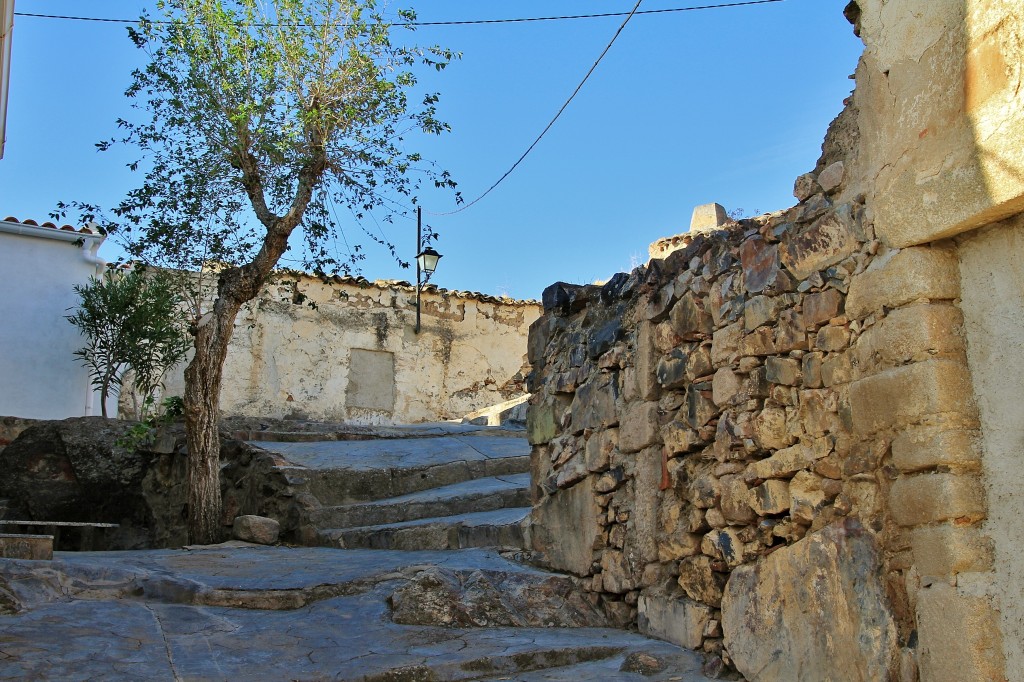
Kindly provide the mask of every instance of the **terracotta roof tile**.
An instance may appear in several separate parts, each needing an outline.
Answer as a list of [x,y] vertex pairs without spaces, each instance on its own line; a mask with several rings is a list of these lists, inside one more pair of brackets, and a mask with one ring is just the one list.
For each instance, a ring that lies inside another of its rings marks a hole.
[[[494,296],[476,292],[444,289],[433,283],[427,283],[422,286],[422,292],[461,298],[474,299],[484,302],[511,305],[540,305],[539,301],[531,299],[520,300],[505,296]],[[373,287],[383,289],[396,289],[408,291],[415,291],[415,285],[405,280],[384,279],[371,281],[362,276],[342,275],[336,275],[330,278],[334,283],[364,287]],[[307,273],[297,272],[297,274],[310,278],[314,277]]]
[[3,219],[4,222],[19,224],[28,226],[62,230],[76,232],[89,235],[99,235],[99,233],[86,227],[76,228],[71,225],[67,224],[58,227],[55,223],[48,221],[40,223],[32,219],[20,220],[16,217],[8,216]]

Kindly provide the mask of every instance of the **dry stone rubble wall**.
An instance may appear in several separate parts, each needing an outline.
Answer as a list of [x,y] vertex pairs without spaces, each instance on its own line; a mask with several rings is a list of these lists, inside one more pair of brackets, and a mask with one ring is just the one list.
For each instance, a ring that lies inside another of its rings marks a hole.
[[[548,566],[589,578],[590,596],[617,622],[722,657],[752,679],[826,679],[825,666],[844,665],[866,679],[916,679],[918,586],[962,572],[986,570],[990,557],[979,528],[986,511],[974,441],[977,424],[962,338],[956,253],[940,244],[892,250],[877,242],[864,197],[840,203],[844,163],[837,161],[795,183],[800,204],[788,211],[734,223],[720,230],[672,238],[671,253],[599,286],[552,285],[544,292],[544,315],[530,328],[531,400],[528,422],[534,481],[533,544]],[[816,611],[810,622],[792,609]]]

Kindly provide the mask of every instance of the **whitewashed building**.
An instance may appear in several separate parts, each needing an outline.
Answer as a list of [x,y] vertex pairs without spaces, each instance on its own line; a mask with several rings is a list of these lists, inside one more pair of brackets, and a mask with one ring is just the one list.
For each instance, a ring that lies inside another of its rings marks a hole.
[[[84,345],[83,336],[65,318],[77,305],[76,285],[84,285],[90,277],[101,274],[105,264],[96,254],[105,237],[88,230],[8,217],[0,222],[0,416],[47,419],[57,419],[101,413],[99,394],[91,388],[89,373],[73,353]],[[117,415],[116,396],[108,398],[108,414]]]

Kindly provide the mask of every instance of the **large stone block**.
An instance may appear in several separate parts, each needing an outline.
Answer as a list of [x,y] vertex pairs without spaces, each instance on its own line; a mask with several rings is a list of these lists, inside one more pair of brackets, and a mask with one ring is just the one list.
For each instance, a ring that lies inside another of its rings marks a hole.
[[756,296],[752,297],[744,303],[744,327],[748,332],[764,324],[777,320],[781,312],[796,303],[798,299],[796,295],[785,294],[777,296]]
[[777,450],[788,447],[796,439],[787,426],[787,417],[784,409],[775,407],[768,407],[761,411],[753,421],[755,442],[764,450]]
[[725,648],[739,671],[751,682],[817,682],[821,680],[888,680],[899,650],[897,633],[880,573],[879,551],[874,537],[853,521],[832,525],[754,563],[735,569],[729,579],[722,602],[722,619]]
[[712,566],[714,561],[710,556],[703,555],[686,558],[680,561],[678,569],[679,573],[677,582],[690,598],[717,608],[721,605],[723,590],[726,580],[726,575],[713,570]]
[[619,450],[624,453],[633,453],[658,443],[660,429],[658,403],[640,401],[629,404],[626,408],[622,417],[619,429]]
[[962,682],[968,680],[1004,680],[1003,667],[1003,649],[997,614],[985,598],[963,594],[955,587],[943,582],[935,582],[917,593],[917,615],[919,643],[921,679],[930,682]]
[[831,192],[840,186],[843,181],[845,168],[844,162],[840,160],[833,163],[822,170],[817,179],[819,185],[826,193]]
[[676,419],[661,428],[661,438],[665,449],[670,456],[675,454],[689,452],[695,449],[703,443],[697,431],[691,428],[686,424]]
[[657,594],[648,594],[640,597],[638,605],[638,625],[640,632],[648,636],[668,641],[688,649],[699,649],[703,641],[703,634],[707,625],[714,615],[711,607],[685,598],[678,598]]
[[861,369],[899,365],[926,360],[935,356],[959,354],[965,350],[961,334],[963,315],[955,306],[940,304],[922,304],[908,306],[891,311],[888,316],[862,334],[855,346],[855,352]]
[[616,449],[618,441],[618,429],[613,428],[593,433],[587,440],[585,446],[585,460],[588,471],[599,472],[609,468],[612,454]]
[[786,233],[783,238],[781,253],[781,261],[797,280],[803,280],[818,271],[840,262],[855,252],[859,245],[846,218],[849,214],[841,212],[830,212],[806,228]]
[[917,528],[912,532],[911,537],[915,566],[919,575],[943,578],[965,572],[978,572],[991,570],[993,561],[993,547],[990,539],[983,534],[979,525],[961,526],[951,524]]
[[749,464],[744,473],[746,480],[788,478],[801,469],[809,469],[815,461],[827,455],[827,451],[819,451],[804,443],[801,443],[779,450],[769,457]]
[[709,386],[705,384],[692,384],[687,387],[686,404],[681,408],[680,415],[686,423],[696,430],[707,424],[719,412],[712,399],[712,393]]
[[799,471],[789,483],[790,507],[790,513],[793,519],[801,522],[810,525],[820,513],[828,500],[828,496],[824,490],[822,478],[807,471]]
[[[1021,210],[1024,200],[1024,105],[1020,97],[1021,34],[1024,24],[1016,0],[914,0],[913,6],[900,11],[889,3],[861,2],[860,30],[868,46],[856,82],[862,140],[870,140],[871,159],[862,173],[872,179],[869,194],[880,240],[898,246],[931,242],[989,223]],[[916,12],[916,8],[927,9],[927,17]]]
[[598,429],[615,425],[620,420],[616,409],[617,389],[617,383],[611,378],[604,378],[599,375],[593,377],[577,389],[571,404],[571,423],[573,432],[580,432],[586,429]]
[[765,361],[766,375],[766,380],[771,383],[792,386],[799,386],[802,380],[801,361],[793,358],[769,356]]
[[558,431],[556,407],[551,401],[530,405],[527,412],[527,440],[532,445],[543,444],[548,442],[556,436]]
[[766,481],[762,484],[751,489],[748,494],[749,505],[759,515],[771,515],[778,514],[788,511],[791,506],[790,486],[788,481],[771,479]]
[[15,534],[0,534],[0,559],[41,560],[51,560],[53,556],[53,535]]
[[805,324],[811,329],[837,316],[842,309],[843,299],[842,295],[836,289],[828,289],[822,292],[808,295],[803,298],[803,316]]
[[592,330],[587,339],[587,353],[590,359],[595,360],[610,349],[623,337],[624,332],[621,318],[616,317],[606,322],[597,328]]
[[719,406],[723,406],[730,403],[740,392],[743,386],[743,381],[741,376],[731,371],[730,369],[723,367],[718,370],[713,377],[712,386],[712,399],[715,404]]
[[749,490],[741,475],[727,475],[720,478],[720,505],[723,516],[727,522],[737,524],[749,524],[757,518],[749,503]]
[[656,375],[658,383],[663,387],[670,390],[684,388],[689,381],[686,370],[688,360],[687,356],[677,349],[659,361],[656,370]]
[[955,471],[976,470],[981,466],[981,457],[978,447],[978,433],[972,430],[926,426],[905,430],[892,441],[893,464],[903,473],[912,473],[938,467],[945,467]]
[[711,359],[714,366],[718,367],[728,362],[732,356],[736,353],[741,341],[743,338],[743,322],[736,322],[714,332],[711,348]]
[[656,376],[656,370],[660,356],[656,342],[655,326],[646,320],[638,325],[635,348],[631,391],[634,395],[644,400],[657,400],[660,391]]
[[914,526],[954,519],[978,520],[985,516],[986,506],[984,489],[979,479],[975,476],[946,473],[934,473],[900,477],[894,482],[890,491],[890,508],[897,523],[903,526]]
[[645,565],[658,559],[658,515],[661,499],[660,485],[662,470],[661,448],[651,447],[636,454],[632,484],[633,507],[627,526],[627,534],[624,550],[634,573],[639,574]]
[[703,338],[711,335],[713,328],[713,318],[706,310],[706,301],[691,293],[687,293],[675,303],[670,312],[670,321],[677,334],[684,339],[690,340]]
[[975,409],[971,398],[973,391],[968,370],[963,363],[955,360],[937,358],[932,360],[893,368],[850,384],[850,402],[854,431],[859,434],[870,434],[889,429],[899,429],[918,422],[927,417],[941,414],[966,421],[974,419]]
[[530,325],[528,336],[527,355],[529,363],[536,367],[542,367],[544,362],[546,348],[557,325],[556,318],[549,316],[541,316]]
[[597,503],[590,477],[570,488],[546,497],[534,508],[531,515],[532,529],[531,534],[533,549],[542,553],[547,566],[557,570],[567,571],[581,576],[589,574],[593,559],[593,551],[600,541],[601,529],[597,521],[602,512]]
[[780,263],[778,245],[768,243],[757,236],[744,240],[740,248],[740,254],[744,278],[744,288],[751,293],[757,293],[765,291],[779,277]]
[[544,311],[564,316],[580,310],[585,307],[592,287],[570,284],[563,282],[555,282],[542,291],[542,303]]
[[851,281],[846,303],[846,314],[853,319],[860,319],[885,307],[895,308],[919,299],[950,300],[960,297],[960,283],[958,263],[955,252],[949,249],[936,247],[912,247],[900,251],[887,260],[876,261],[877,265],[854,277]]

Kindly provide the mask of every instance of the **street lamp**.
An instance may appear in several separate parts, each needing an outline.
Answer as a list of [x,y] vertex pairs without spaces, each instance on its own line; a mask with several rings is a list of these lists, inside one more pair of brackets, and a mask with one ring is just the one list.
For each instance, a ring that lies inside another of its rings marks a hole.
[[[416,258],[417,270],[416,303],[416,322],[414,332],[418,334],[421,328],[421,293],[422,285],[427,282],[435,270],[438,260],[443,256],[431,247],[422,248],[422,208],[417,205],[417,253]],[[425,277],[421,279],[421,273],[425,273]]]

